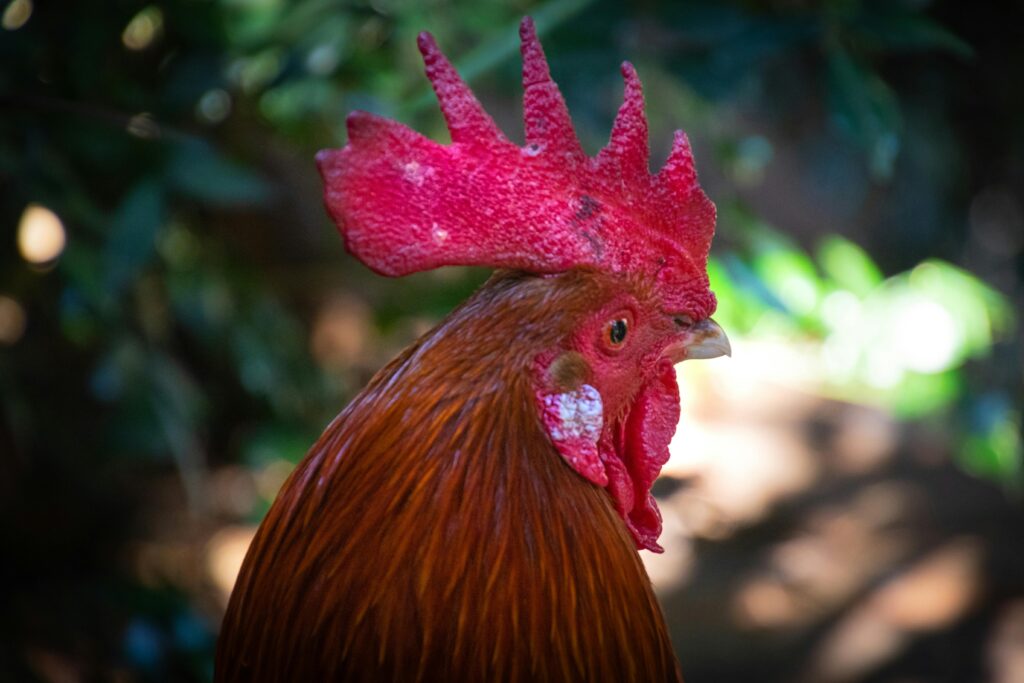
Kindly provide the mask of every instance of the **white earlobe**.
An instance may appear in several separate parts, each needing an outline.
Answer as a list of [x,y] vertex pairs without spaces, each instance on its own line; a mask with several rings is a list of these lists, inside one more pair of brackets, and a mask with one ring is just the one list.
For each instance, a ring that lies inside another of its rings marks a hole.
[[543,397],[545,412],[558,418],[549,425],[551,440],[558,441],[581,438],[596,443],[600,436],[603,425],[603,404],[599,392],[592,385],[584,384],[574,391],[555,394],[548,394]]

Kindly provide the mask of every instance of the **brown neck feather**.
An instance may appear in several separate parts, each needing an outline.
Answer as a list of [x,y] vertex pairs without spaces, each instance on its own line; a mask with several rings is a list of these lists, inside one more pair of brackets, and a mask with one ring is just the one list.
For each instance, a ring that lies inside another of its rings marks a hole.
[[394,680],[411,681],[678,680],[678,672],[658,606],[629,535],[606,494],[568,469],[544,435],[534,408],[530,370],[535,355],[562,342],[569,329],[565,311],[585,311],[600,294],[600,283],[587,273],[541,278],[506,273],[496,276],[454,314],[388,365],[330,426],[286,484],[253,542],[231,601],[218,648],[217,680]]

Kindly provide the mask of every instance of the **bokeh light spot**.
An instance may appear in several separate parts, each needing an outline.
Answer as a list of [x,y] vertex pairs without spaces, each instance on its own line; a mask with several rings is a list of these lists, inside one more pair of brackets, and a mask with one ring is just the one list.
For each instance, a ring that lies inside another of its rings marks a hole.
[[21,28],[30,19],[33,9],[33,3],[29,0],[12,0],[4,10],[1,22],[4,29],[11,31]]
[[960,337],[956,323],[948,311],[935,301],[924,298],[916,298],[900,308],[899,314],[895,320],[894,339],[896,352],[905,368],[924,373],[934,373],[947,369],[952,365],[960,343]]
[[196,114],[199,119],[208,123],[213,124],[219,123],[226,119],[230,113],[232,108],[232,103],[230,95],[224,90],[219,88],[215,88],[208,91],[202,95],[196,106]]
[[143,9],[130,20],[122,33],[122,42],[129,50],[140,51],[147,49],[159,36],[163,29],[163,13],[158,7],[150,6]]
[[306,68],[311,73],[322,76],[330,74],[337,66],[339,62],[339,55],[337,47],[330,43],[326,43],[317,46],[309,53],[306,59]]
[[862,305],[857,296],[847,290],[838,290],[828,294],[822,301],[821,314],[824,321],[828,326],[834,329],[847,327],[859,320],[862,312]]
[[30,204],[26,208],[21,217],[18,229],[17,242],[20,254],[28,262],[35,265],[47,264],[59,257],[66,245],[66,236],[64,227],[60,219],[52,210],[37,204]]
[[26,325],[26,317],[23,307],[15,300],[6,296],[0,295],[0,344],[12,345],[18,341],[24,333]]
[[211,538],[207,546],[206,568],[210,579],[220,592],[222,599],[226,603],[236,580],[248,548],[252,541],[256,530],[255,526],[241,525],[224,527]]
[[125,128],[128,133],[133,136],[142,139],[155,139],[160,137],[160,127],[148,112],[142,112],[131,117],[127,123]]

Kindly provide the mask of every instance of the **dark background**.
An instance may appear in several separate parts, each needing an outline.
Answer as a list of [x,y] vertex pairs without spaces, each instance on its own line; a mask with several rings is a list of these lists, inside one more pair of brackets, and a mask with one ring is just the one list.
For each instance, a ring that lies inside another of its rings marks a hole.
[[633,60],[645,84],[656,169],[677,126],[691,134],[703,186],[720,210],[710,269],[722,324],[734,341],[735,357],[681,369],[685,413],[666,475],[656,486],[666,517],[665,556],[646,557],[689,681],[1024,681],[1024,510],[1021,503],[1022,344],[1017,320],[1024,301],[1024,11],[1020,3],[941,1],[472,2],[223,0],[4,2],[0,38],[0,681],[209,680],[218,621],[245,546],[283,479],[326,424],[384,362],[468,295],[487,273],[458,267],[393,281],[375,276],[348,256],[323,210],[313,154],[344,143],[344,116],[357,107],[397,118],[438,139],[447,139],[414,47],[417,31],[430,29],[507,133],[521,141],[516,26],[523,13],[533,15],[587,151],[600,149],[622,96],[618,63]]

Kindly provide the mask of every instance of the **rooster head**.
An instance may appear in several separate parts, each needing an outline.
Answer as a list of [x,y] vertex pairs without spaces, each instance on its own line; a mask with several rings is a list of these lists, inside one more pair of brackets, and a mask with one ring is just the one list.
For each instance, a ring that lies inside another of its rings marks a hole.
[[631,63],[622,64],[626,92],[607,145],[593,158],[582,151],[561,94],[551,75],[532,20],[526,17],[520,27],[523,68],[525,146],[510,143],[427,33],[419,35],[420,50],[451,135],[451,145],[437,143],[395,121],[356,111],[347,118],[349,142],[343,149],[321,151],[316,159],[325,184],[325,202],[342,235],[347,249],[371,269],[386,276],[398,276],[446,265],[473,265],[515,270],[553,279],[570,272],[590,272],[595,283],[593,305],[571,334],[554,348],[543,349],[532,362],[538,416],[556,450],[575,471],[597,486],[606,488],[638,547],[657,551],[662,519],[649,489],[668,457],[668,446],[679,418],[679,397],[673,364],[688,358],[708,358],[730,353],[728,339],[711,317],[716,305],[705,268],[715,225],[715,207],[699,186],[687,136],[677,131],[670,156],[661,171],[651,175],[642,85]]

